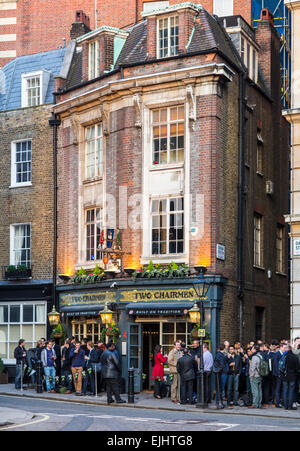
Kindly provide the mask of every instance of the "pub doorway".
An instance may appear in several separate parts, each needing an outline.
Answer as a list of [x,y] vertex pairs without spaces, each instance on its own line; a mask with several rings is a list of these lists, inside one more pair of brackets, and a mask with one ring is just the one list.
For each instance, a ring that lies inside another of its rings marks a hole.
[[160,326],[159,322],[155,323],[143,323],[142,328],[142,341],[143,357],[142,372],[144,376],[143,379],[143,390],[152,390],[154,382],[151,378],[153,368],[154,364],[154,350],[155,346],[159,344],[160,336]]

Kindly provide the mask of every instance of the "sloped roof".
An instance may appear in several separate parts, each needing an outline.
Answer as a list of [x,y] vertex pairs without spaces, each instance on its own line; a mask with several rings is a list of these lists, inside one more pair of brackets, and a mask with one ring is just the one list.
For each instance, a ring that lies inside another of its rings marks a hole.
[[64,59],[66,48],[60,49],[18,57],[11,61],[0,70],[0,111],[10,110],[14,109],[21,108],[22,93],[21,88],[22,74],[32,73],[42,70],[50,71],[50,78],[44,104],[51,104],[53,100],[52,94],[54,90],[54,76],[59,74]]

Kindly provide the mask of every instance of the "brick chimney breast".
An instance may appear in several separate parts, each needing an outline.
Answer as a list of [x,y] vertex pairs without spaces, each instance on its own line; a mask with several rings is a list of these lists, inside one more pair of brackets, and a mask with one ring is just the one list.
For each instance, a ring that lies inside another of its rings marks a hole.
[[75,14],[75,22],[72,24],[70,33],[70,37],[73,41],[74,40],[83,35],[90,32],[91,31],[90,26],[90,20],[88,16],[81,10],[77,10]]

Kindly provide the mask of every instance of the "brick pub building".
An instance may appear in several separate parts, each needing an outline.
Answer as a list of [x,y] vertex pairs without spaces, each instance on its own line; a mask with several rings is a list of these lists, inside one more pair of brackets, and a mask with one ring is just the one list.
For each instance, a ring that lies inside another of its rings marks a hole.
[[[98,315],[108,301],[121,332],[119,346],[124,378],[129,367],[136,367],[136,390],[148,387],[154,344],[161,343],[165,352],[169,351],[175,338],[189,339],[188,310],[196,299],[192,284],[197,278],[194,266],[205,266],[210,287],[205,302],[205,321],[213,352],[221,341],[282,338],[289,332],[289,309],[287,269],[287,232],[283,216],[288,207],[288,124],[281,116],[279,51],[280,41],[268,10],[263,11],[256,33],[241,16],[230,16],[219,19],[197,4],[187,2],[143,12],[143,21],[126,30],[104,26],[78,37],[74,46],[71,67],[67,76],[57,78],[55,114],[62,120],[58,130],[58,236],[57,273],[72,275],[82,268],[90,271],[97,265],[110,271],[102,282],[88,284],[70,283],[58,285],[59,307],[68,330],[79,338],[86,336],[95,341],[100,337],[101,323]],[[186,264],[191,270],[190,276],[178,279],[133,279],[119,270],[147,265],[151,261],[155,264]],[[141,372],[148,376],[142,383]]]

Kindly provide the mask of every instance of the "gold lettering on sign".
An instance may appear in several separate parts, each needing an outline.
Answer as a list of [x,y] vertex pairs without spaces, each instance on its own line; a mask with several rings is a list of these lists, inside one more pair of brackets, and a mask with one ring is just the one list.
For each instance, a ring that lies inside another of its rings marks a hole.
[[194,301],[198,300],[198,299],[193,288],[187,289],[175,289],[143,290],[135,290],[121,291],[121,296],[120,301],[123,302],[159,301],[168,300],[178,301],[187,300]]
[[88,293],[80,294],[82,293],[64,294],[60,295],[60,306],[82,305],[89,304],[89,305],[98,304],[102,304],[106,302],[112,302],[116,301],[116,297],[114,293],[107,291],[103,292],[93,293]]

